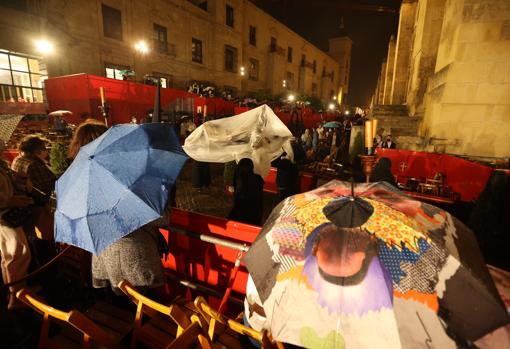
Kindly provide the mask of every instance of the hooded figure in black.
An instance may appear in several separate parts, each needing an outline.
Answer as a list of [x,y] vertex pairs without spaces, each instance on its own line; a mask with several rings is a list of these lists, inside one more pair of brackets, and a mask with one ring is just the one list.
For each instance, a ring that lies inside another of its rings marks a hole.
[[391,160],[385,157],[381,157],[376,164],[374,168],[373,172],[371,176],[371,181],[374,182],[384,181],[390,184],[396,188],[396,184],[395,179],[391,171]]
[[253,171],[254,166],[252,160],[247,158],[242,158],[237,165],[233,183],[234,187],[234,205],[228,217],[229,219],[245,223],[259,226],[261,225],[263,210],[263,190],[264,182],[261,176],[257,175]]

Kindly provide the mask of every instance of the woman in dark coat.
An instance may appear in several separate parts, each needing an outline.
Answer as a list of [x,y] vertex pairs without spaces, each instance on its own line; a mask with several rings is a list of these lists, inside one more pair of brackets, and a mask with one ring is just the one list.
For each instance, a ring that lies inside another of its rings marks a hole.
[[193,161],[192,168],[192,186],[197,189],[208,188],[211,183],[210,167],[209,163],[205,162]]
[[253,163],[251,159],[244,158],[239,161],[237,166],[233,182],[234,186],[234,205],[228,217],[229,219],[245,223],[259,226],[261,225],[263,210],[263,190],[264,182],[261,176],[258,175],[253,172]]
[[384,181],[396,187],[397,186],[393,175],[391,172],[391,160],[385,157],[381,157],[374,167],[373,173],[371,177],[371,181],[374,182]]

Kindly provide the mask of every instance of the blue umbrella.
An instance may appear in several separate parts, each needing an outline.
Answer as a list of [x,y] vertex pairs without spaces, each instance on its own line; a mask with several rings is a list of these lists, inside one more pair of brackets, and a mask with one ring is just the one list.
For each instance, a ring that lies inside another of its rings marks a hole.
[[341,127],[341,123],[337,121],[333,121],[325,123],[323,127],[326,128],[339,128]]
[[140,125],[128,124],[114,126],[94,141],[82,147],[72,164],[56,183],[57,207],[55,214],[55,237],[57,241],[71,244],[97,254],[114,242],[140,227],[160,217],[163,213],[168,201],[169,193],[187,158],[171,125],[153,123]]

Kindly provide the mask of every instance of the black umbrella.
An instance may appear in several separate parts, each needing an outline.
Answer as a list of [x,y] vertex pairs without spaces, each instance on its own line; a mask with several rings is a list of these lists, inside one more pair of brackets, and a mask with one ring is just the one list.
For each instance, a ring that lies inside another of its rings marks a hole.
[[367,201],[355,196],[354,191],[354,179],[351,178],[351,196],[344,196],[332,201],[325,206],[322,211],[327,218],[337,226],[341,228],[351,228],[358,227],[365,223],[374,212],[374,208]]
[[160,88],[160,84],[158,80],[157,87],[155,97],[154,107],[153,112],[152,122],[155,123],[159,123],[161,120],[161,107]]

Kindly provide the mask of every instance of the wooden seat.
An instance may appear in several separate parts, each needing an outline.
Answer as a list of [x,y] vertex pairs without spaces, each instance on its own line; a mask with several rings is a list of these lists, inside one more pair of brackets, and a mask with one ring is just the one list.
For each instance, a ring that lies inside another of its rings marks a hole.
[[[127,281],[123,280],[118,284],[118,288],[124,292],[137,307],[131,344],[132,349],[136,348],[139,341],[149,348],[184,348],[193,347],[198,344],[198,346],[204,349],[212,349],[211,344],[206,335],[204,335],[196,315],[192,315],[190,319],[180,307],[175,304],[167,306],[157,302],[141,294]],[[150,321],[143,322],[144,315],[150,318]]]
[[[43,315],[38,348],[42,349],[46,348],[51,349],[86,348],[120,348],[119,343],[121,339],[106,331],[82,313],[76,310],[65,312],[54,308],[48,305],[25,289],[21,289],[16,295],[20,300]],[[50,326],[51,322],[61,325],[62,329],[59,333],[51,337],[49,335]]]
[[213,343],[213,344],[218,343],[220,347],[225,346],[229,348],[241,349],[242,347],[239,341],[239,335],[244,335],[249,337],[260,343],[263,349],[284,349],[283,344],[272,340],[269,333],[265,330],[260,332],[225,316],[210,307],[203,297],[196,297],[194,304],[201,316],[201,324],[207,331],[209,338]]

